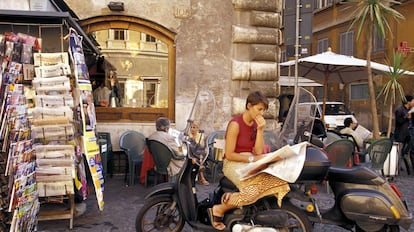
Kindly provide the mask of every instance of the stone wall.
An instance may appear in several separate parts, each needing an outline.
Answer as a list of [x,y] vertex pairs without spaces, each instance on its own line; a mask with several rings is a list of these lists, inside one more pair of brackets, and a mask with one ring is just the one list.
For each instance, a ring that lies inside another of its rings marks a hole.
[[[176,129],[183,129],[198,89],[210,89],[216,98],[216,120],[215,129],[225,129],[227,122],[232,115],[244,109],[245,98],[249,92],[260,89],[271,99],[271,108],[266,116],[269,120],[268,127],[275,127],[274,118],[277,113],[278,104],[275,97],[279,94],[277,83],[279,72],[278,62],[280,55],[279,45],[282,41],[280,29],[281,23],[281,0],[137,0],[123,0],[126,10],[115,14],[130,15],[157,23],[176,33],[175,45],[176,53]],[[81,20],[96,16],[115,13],[109,11],[107,5],[110,1],[94,0],[89,1],[79,0],[64,0]],[[153,130],[155,128],[141,128],[144,132]],[[109,129],[110,125],[100,125],[101,128]]]

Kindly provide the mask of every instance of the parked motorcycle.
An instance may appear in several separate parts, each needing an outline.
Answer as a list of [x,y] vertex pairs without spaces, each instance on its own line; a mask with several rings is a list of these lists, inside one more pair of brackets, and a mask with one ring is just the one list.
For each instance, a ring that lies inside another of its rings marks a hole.
[[[322,148],[311,143],[320,144],[312,134],[315,110],[303,104],[299,106],[301,102],[317,101],[306,89],[299,89],[297,96],[293,100],[287,117],[280,133],[275,135],[273,146],[281,147],[287,144],[293,145],[305,141],[309,142],[306,151],[306,158],[300,174],[296,181],[290,184],[291,190],[284,198],[280,209],[277,204],[277,199],[273,196],[264,197],[253,204],[227,211],[222,221],[227,225],[225,231],[243,232],[264,231],[313,231],[313,223],[332,224],[351,230],[362,231],[400,231],[400,226],[406,230],[411,226],[412,217],[396,186],[391,184],[380,175],[366,167],[342,168],[331,167],[328,159]],[[201,157],[191,152],[193,144],[186,143],[188,152],[186,164],[175,183],[164,183],[153,187],[146,197],[145,203],[136,217],[136,231],[181,231],[186,222],[194,229],[204,231],[215,231],[208,218],[207,209],[220,202],[221,197],[224,193],[237,191],[234,185],[225,177],[221,179],[218,188],[202,201],[198,200],[195,182],[199,168],[206,160],[207,156]],[[319,207],[316,199],[311,193],[311,185],[327,180],[333,192],[333,206],[324,211]],[[189,119],[189,123],[197,117],[203,117],[214,112],[203,110],[205,115],[196,109],[203,107],[198,96]],[[203,93],[205,99],[207,95],[214,97],[210,94]],[[204,122],[209,121],[204,117]]]
[[[188,120],[188,125],[183,134],[183,139],[187,154],[187,159],[182,171],[179,175],[176,182],[172,183],[164,183],[154,186],[145,198],[145,202],[136,217],[136,231],[181,231],[186,223],[194,229],[202,231],[216,231],[211,225],[208,215],[207,210],[219,202],[223,193],[232,189],[226,189],[226,186],[232,186],[232,183],[225,183],[226,179],[222,180],[221,185],[205,199],[200,201],[197,194],[196,179],[200,165],[204,163],[208,156],[193,151],[198,149],[194,147],[199,145],[186,141],[186,135],[192,121],[197,120],[200,124],[200,129],[209,129],[213,127],[211,119],[207,119],[206,115],[214,116],[214,112],[206,107],[210,101],[207,99],[215,99],[212,94],[205,90],[198,93],[196,100]],[[271,232],[282,231],[290,231],[289,227],[300,229],[297,231],[310,231],[311,225],[305,213],[298,208],[289,203],[283,204],[282,209],[276,209],[277,200],[273,195],[259,200],[254,204],[232,210],[227,213],[222,221],[227,225],[225,231],[267,231]]]
[[[409,211],[406,202],[403,200],[399,190],[394,184],[390,183],[382,176],[368,168],[362,165],[349,168],[343,168],[331,167],[330,163],[322,149],[315,146],[307,146],[306,160],[301,174],[295,183],[290,184],[291,192],[284,198],[284,202],[290,202],[307,214],[309,220],[313,223],[318,223],[336,225],[349,230],[362,231],[400,231],[400,226],[408,230],[412,222],[412,215]],[[306,108],[305,104],[299,104],[313,99],[311,94],[301,88],[298,100],[292,104],[298,104],[297,108],[291,108],[288,117],[291,121],[285,124],[280,138],[288,144],[293,142],[288,138],[294,138],[293,143],[299,142],[312,138],[311,133],[313,125],[307,121],[312,117],[313,113],[311,108]],[[333,199],[325,199],[335,202],[329,209],[323,210],[319,207],[315,196],[311,194],[311,186],[324,181],[328,182],[333,194]],[[309,118],[306,116],[310,114]]]

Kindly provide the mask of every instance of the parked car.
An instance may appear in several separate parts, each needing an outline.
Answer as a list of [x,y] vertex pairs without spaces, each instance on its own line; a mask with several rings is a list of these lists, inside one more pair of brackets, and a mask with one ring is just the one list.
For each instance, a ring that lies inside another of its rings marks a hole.
[[[325,111],[324,122],[326,129],[331,130],[339,130],[343,128],[344,126],[344,119],[350,117],[352,118],[354,122],[358,122],[357,121],[353,114],[343,102],[326,102],[326,107]],[[316,106],[316,118],[321,119],[322,112],[323,102],[318,102],[314,103],[302,103],[299,105],[310,105],[310,110],[314,111]]]

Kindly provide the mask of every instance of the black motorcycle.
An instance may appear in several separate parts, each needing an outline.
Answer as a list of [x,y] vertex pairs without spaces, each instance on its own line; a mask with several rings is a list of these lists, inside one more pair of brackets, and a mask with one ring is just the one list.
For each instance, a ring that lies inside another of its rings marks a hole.
[[[205,116],[208,115],[215,115],[213,111],[207,107],[207,103],[208,99],[213,99],[213,95],[205,91],[201,91],[197,97],[188,121],[188,125],[181,138],[187,155],[185,164],[176,181],[172,183],[164,183],[154,186],[146,197],[144,205],[140,210],[136,218],[136,231],[181,231],[186,223],[194,229],[202,231],[216,231],[211,225],[207,211],[210,208],[215,204],[219,203],[223,193],[227,191],[235,191],[233,184],[224,178],[220,182],[220,186],[205,199],[199,200],[197,195],[196,180],[199,168],[207,159],[208,155],[198,152],[197,143],[190,143],[186,138],[189,126],[193,120],[204,123],[200,128],[208,129],[214,126],[205,124],[210,121],[215,122]],[[277,206],[277,200],[273,195],[260,199],[254,204],[234,209],[227,212],[224,217],[223,220],[226,225],[225,231],[291,231],[294,227],[300,231],[310,231],[312,226],[306,214],[299,208],[293,205],[288,202],[283,204],[281,210]]]
[[[314,146],[307,146],[306,159],[302,172],[296,181],[290,184],[291,190],[284,199],[285,202],[290,202],[307,214],[309,220],[313,223],[318,223],[336,225],[349,230],[362,231],[400,231],[400,227],[408,230],[412,222],[412,215],[409,211],[406,203],[402,198],[397,186],[387,181],[383,176],[363,165],[345,168],[332,167],[325,153],[320,147]],[[315,101],[313,97],[307,90],[300,89],[297,100],[295,98],[290,110],[285,125],[279,137],[279,141],[283,143],[292,144],[303,141],[308,141],[314,144],[321,144],[313,142],[317,140],[311,133],[314,124],[309,122],[309,118],[313,118],[314,113],[311,107],[307,108],[307,104],[299,104],[303,102]],[[326,199],[334,202],[333,206],[327,209],[321,209],[317,203],[317,196],[311,194],[311,186],[322,183],[328,183],[333,192],[332,199]]]
[[[292,145],[302,142],[307,142],[304,164],[296,180],[290,183],[291,190],[284,198],[280,209],[277,204],[277,199],[273,195],[259,199],[253,204],[230,210],[224,215],[223,221],[226,226],[225,231],[243,232],[272,231],[313,231],[313,223],[317,223],[337,225],[350,230],[363,231],[399,231],[400,226],[407,229],[411,226],[412,216],[405,203],[398,194],[398,189],[384,178],[366,167],[344,168],[331,167],[330,163],[323,149],[312,144],[320,144],[312,135],[313,122],[315,113],[314,109],[306,108],[307,103],[298,108],[299,102],[317,101],[307,90],[300,89],[291,106],[283,127],[280,133],[275,136],[274,146],[281,147],[287,144]],[[186,142],[188,155],[185,166],[174,183],[164,183],[153,187],[146,197],[145,203],[136,217],[136,231],[181,231],[186,221],[192,228],[203,231],[216,231],[210,224],[207,209],[219,203],[224,192],[231,192],[238,191],[232,183],[224,177],[217,188],[210,196],[203,200],[198,200],[195,182],[199,167],[208,158],[193,151],[195,145]],[[334,204],[331,208],[323,211],[319,207],[315,198],[311,195],[310,186],[323,181],[328,181],[333,192]],[[195,117],[191,116],[189,122]]]

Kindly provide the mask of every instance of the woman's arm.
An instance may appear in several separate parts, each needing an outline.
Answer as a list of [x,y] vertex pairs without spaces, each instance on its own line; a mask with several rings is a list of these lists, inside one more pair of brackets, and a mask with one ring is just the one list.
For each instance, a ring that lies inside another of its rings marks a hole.
[[256,155],[262,155],[265,147],[264,138],[264,131],[265,125],[266,123],[264,118],[262,117],[264,116],[258,115],[255,120],[257,124],[257,128],[256,139],[255,144],[254,151]]
[[[237,140],[237,139],[239,132],[239,127],[238,123],[233,121],[232,123],[231,121],[227,128],[225,142],[225,158],[228,160],[240,162],[244,162],[248,163],[250,162],[249,157],[252,155],[247,155],[245,151],[243,154],[237,153],[235,151]],[[257,161],[263,157],[263,155],[255,155],[257,156],[253,156],[253,161]]]

